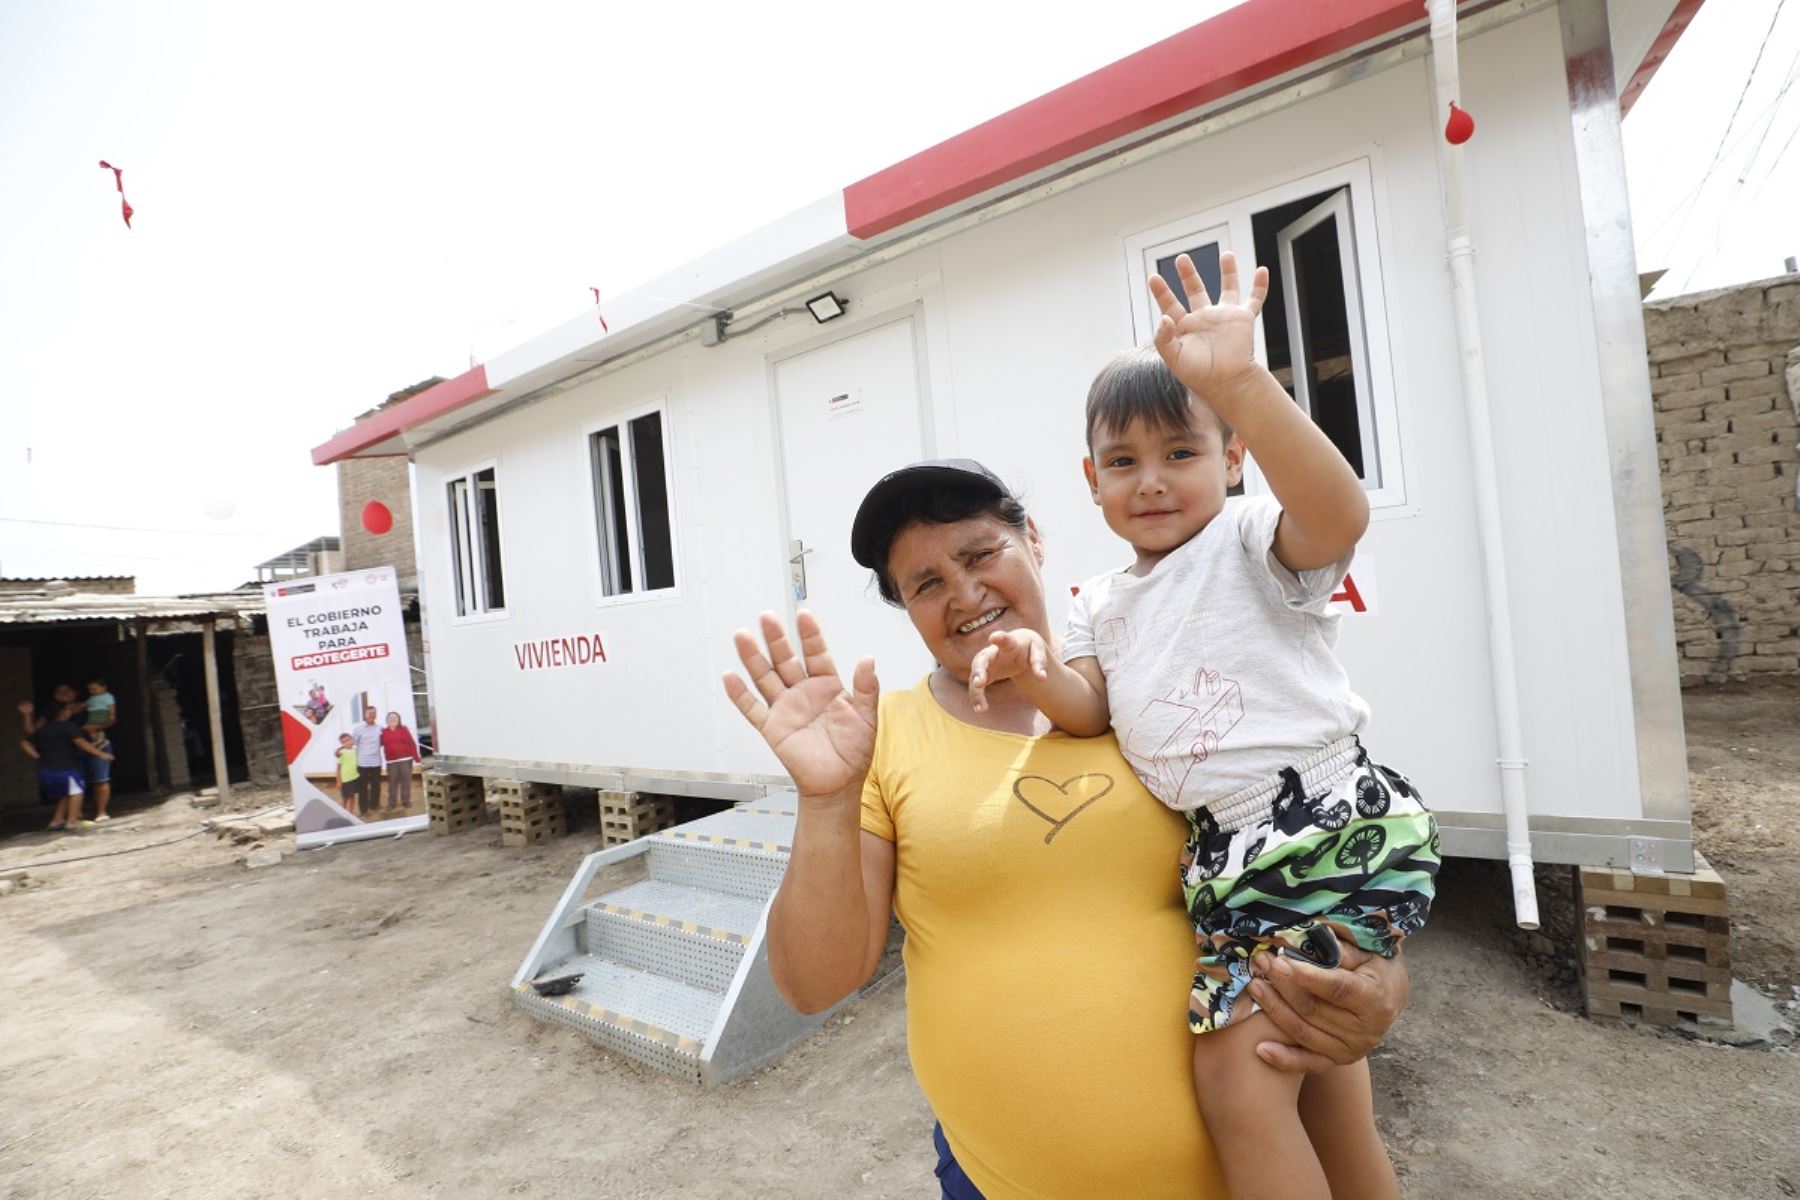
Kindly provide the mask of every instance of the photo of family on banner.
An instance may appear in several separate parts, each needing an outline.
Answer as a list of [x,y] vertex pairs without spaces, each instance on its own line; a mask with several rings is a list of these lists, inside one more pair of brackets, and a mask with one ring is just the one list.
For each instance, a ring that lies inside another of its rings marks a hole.
[[294,794],[296,838],[301,847],[425,829],[428,825],[421,776],[424,765],[416,734],[417,722],[401,604],[394,568],[384,568],[271,583],[264,586],[287,765]]

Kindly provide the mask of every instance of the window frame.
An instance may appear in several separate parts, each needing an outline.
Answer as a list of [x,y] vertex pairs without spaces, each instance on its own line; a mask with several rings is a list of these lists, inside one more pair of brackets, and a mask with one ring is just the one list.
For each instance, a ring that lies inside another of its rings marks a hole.
[[[501,471],[496,458],[475,463],[445,475],[444,484],[449,516],[450,568],[454,606],[453,623],[475,623],[507,619],[510,611],[504,602],[498,606],[486,606],[486,580],[478,581],[482,607],[470,607],[467,598],[478,582],[469,553],[483,544],[480,505],[467,505],[467,497],[476,493],[480,485],[478,475],[493,471],[496,512],[501,508]],[[499,560],[503,597],[506,589],[507,523],[503,518],[494,540]],[[459,522],[465,509],[468,515],[467,523]],[[468,489],[459,500],[458,486]]]
[[[667,398],[660,397],[616,411],[581,426],[581,449],[590,502],[589,551],[596,606],[601,608],[678,600],[683,596],[683,574],[679,542],[675,479],[675,437]],[[643,579],[641,497],[637,489],[636,465],[630,452],[630,426],[633,421],[652,413],[658,414],[661,423],[665,502],[668,510],[670,559],[673,582],[667,587],[607,594],[607,566],[601,552],[601,540],[608,535],[601,503],[599,470],[594,450],[596,436],[612,428],[621,431],[621,482],[627,510],[626,541],[635,584]]]
[[[1371,156],[1360,157],[1315,169],[1126,236],[1124,242],[1134,338],[1141,345],[1153,337],[1158,313],[1146,287],[1158,259],[1187,249],[1198,242],[1219,240],[1221,249],[1237,253],[1241,278],[1247,281],[1260,264],[1279,271],[1279,263],[1258,264],[1255,260],[1254,216],[1308,196],[1348,189],[1350,240],[1347,255],[1354,263],[1355,296],[1346,295],[1352,310],[1360,308],[1363,357],[1367,363],[1369,410],[1374,416],[1373,442],[1380,486],[1365,486],[1372,511],[1410,510],[1392,347],[1393,336],[1383,280],[1384,255],[1375,208],[1375,173]],[[1270,494],[1270,488],[1252,456],[1246,455],[1244,490],[1249,495]],[[1254,354],[1266,366],[1268,357],[1264,322],[1255,325]]]

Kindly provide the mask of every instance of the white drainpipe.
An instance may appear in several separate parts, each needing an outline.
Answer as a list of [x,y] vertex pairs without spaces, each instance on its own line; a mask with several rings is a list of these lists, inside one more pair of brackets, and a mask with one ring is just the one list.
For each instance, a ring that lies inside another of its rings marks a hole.
[[[1496,466],[1474,277],[1474,251],[1467,224],[1462,147],[1443,141],[1439,147],[1448,254],[1470,442],[1479,537],[1484,560],[1490,647],[1507,849],[1517,924],[1533,931],[1539,926],[1530,837],[1518,690]],[[1451,103],[1459,99],[1456,0],[1428,0],[1438,122],[1449,118]]]

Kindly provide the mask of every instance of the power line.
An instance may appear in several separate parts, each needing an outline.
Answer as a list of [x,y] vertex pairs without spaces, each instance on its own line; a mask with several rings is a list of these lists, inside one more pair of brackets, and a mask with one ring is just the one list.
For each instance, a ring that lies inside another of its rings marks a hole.
[[[1645,242],[1652,240],[1675,219],[1683,214],[1688,203],[1696,198],[1711,179],[1704,177],[1679,199],[1657,225],[1641,236]],[[1725,145],[1724,152],[1731,155],[1780,103],[1795,81],[1791,77],[1773,100],[1758,113],[1738,136],[1737,140]]]
[[[1787,0],[1777,0],[1774,12],[1733,109],[1712,160],[1702,175],[1702,187],[1710,179],[1724,152],[1725,144],[1734,126],[1748,92],[1753,82],[1768,43]],[[1678,242],[1697,204],[1690,207],[1677,230],[1673,240]]]

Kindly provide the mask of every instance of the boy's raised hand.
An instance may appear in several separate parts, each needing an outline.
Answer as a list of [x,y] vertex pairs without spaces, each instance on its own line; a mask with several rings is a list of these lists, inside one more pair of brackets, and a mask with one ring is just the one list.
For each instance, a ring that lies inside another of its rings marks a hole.
[[1214,304],[1189,255],[1181,254],[1175,264],[1188,301],[1185,306],[1160,275],[1152,275],[1149,287],[1161,311],[1154,337],[1156,347],[1168,367],[1185,386],[1210,403],[1258,366],[1253,358],[1255,322],[1268,295],[1268,269],[1257,268],[1248,300],[1240,304],[1238,267],[1234,253],[1225,250],[1220,259],[1221,295]]
[[1047,679],[1048,648],[1043,638],[1032,629],[991,633],[989,645],[979,650],[972,660],[969,676],[970,703],[976,712],[987,711],[986,687],[1028,673],[1041,682]]

